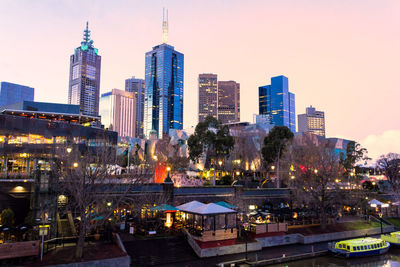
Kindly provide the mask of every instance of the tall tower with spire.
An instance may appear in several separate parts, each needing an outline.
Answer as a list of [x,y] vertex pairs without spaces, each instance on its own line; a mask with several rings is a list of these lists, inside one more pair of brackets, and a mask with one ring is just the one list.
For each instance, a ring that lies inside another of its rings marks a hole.
[[164,134],[168,134],[170,129],[183,129],[183,98],[184,62],[184,55],[174,49],[174,47],[168,44],[168,10],[167,13],[163,12],[162,35],[162,43],[156,46],[150,51],[145,54],[145,89],[144,112],[144,135],[148,137],[155,132],[160,139]]
[[90,116],[98,116],[99,112],[100,75],[101,63],[101,56],[98,55],[98,49],[93,46],[93,41],[91,38],[91,32],[89,29],[87,21],[86,27],[83,33],[83,39],[80,46],[76,48],[70,58],[69,90],[68,99],[68,104],[73,104],[80,105],[80,109],[82,114]]

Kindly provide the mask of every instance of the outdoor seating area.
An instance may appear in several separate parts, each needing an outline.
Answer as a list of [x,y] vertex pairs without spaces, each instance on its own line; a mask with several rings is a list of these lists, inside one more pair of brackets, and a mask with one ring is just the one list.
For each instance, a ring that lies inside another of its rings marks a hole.
[[193,201],[176,207],[183,213],[182,217],[184,226],[195,239],[202,242],[237,239],[236,216],[237,211],[236,211],[214,203],[205,204],[197,201]]

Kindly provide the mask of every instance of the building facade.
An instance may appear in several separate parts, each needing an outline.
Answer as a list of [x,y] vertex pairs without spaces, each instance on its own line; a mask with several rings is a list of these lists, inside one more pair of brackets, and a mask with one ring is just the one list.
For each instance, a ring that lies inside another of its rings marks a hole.
[[208,116],[212,116],[217,119],[218,113],[218,85],[217,74],[199,74],[198,82],[199,98],[199,122],[202,122]]
[[269,85],[259,87],[259,114],[269,116],[270,123],[277,126],[287,126],[292,132],[296,132],[295,95],[289,91],[288,78],[282,75],[281,76],[273,77],[271,79],[271,84]]
[[117,132],[120,137],[136,137],[136,98],[133,92],[129,92],[117,89],[112,89],[112,91],[105,93],[101,95],[100,104],[100,113],[104,127]]
[[125,91],[134,93],[136,100],[136,130],[135,137],[142,138],[144,138],[143,129],[144,131],[144,108],[145,88],[145,84],[144,79],[140,79],[136,78],[133,75],[133,77],[125,80]]
[[68,99],[68,104],[73,104],[80,105],[81,114],[92,116],[98,116],[99,112],[100,73],[101,65],[101,57],[98,53],[98,49],[93,46],[93,41],[90,37],[90,31],[87,23],[84,31],[83,40],[78,48],[75,49],[74,53],[70,58],[69,90]]
[[233,81],[218,81],[218,119],[223,123],[231,123],[240,121],[240,84]]
[[184,55],[175,50],[173,46],[164,43],[153,47],[153,50],[146,53],[145,66],[145,92],[144,115],[144,135],[149,138],[150,132],[155,131],[159,138],[168,133],[170,129],[183,129],[183,95]]
[[306,113],[304,114],[299,114],[298,117],[298,131],[302,133],[312,133],[321,136],[325,137],[325,116],[323,111],[318,111],[313,107],[311,106],[306,108]]
[[0,107],[2,107],[20,102],[25,100],[28,101],[33,101],[34,99],[34,88],[17,84],[6,82],[1,82],[0,85]]

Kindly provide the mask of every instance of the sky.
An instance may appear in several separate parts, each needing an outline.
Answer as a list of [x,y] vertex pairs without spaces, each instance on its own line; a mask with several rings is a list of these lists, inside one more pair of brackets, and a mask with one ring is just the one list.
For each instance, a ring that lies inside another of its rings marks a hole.
[[184,128],[189,128],[197,124],[198,112],[198,73],[217,73],[219,80],[235,80],[241,84],[241,121],[253,121],[253,114],[258,114],[258,87],[270,83],[270,77],[284,75],[289,78],[289,90],[296,94],[296,114],[304,113],[307,106],[312,105],[325,112],[327,136],[344,138],[356,140],[369,150],[369,155],[374,158],[389,152],[400,152],[400,89],[400,0],[338,0],[334,1],[322,0],[273,1],[231,0],[172,1],[150,0],[146,1],[54,0],[0,0],[0,80],[22,84],[35,87],[35,101],[67,103],[68,93],[69,57],[80,44],[86,21],[88,21],[94,43],[102,57],[101,76],[101,94],[115,88],[124,89],[124,80],[132,76],[144,78],[145,53],[161,42],[162,8],[166,7],[169,11],[169,43],[185,55],[184,78]]

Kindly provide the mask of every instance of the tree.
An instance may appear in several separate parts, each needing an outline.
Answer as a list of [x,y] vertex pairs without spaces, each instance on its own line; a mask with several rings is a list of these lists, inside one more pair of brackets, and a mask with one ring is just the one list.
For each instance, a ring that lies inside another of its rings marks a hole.
[[197,162],[201,156],[206,155],[206,165],[208,161],[214,161],[219,158],[221,159],[225,158],[229,156],[230,152],[233,148],[235,143],[234,138],[230,135],[228,126],[223,126],[218,120],[211,116],[207,116],[203,122],[198,123],[195,129],[195,133],[189,137],[188,142],[189,153],[189,157],[192,161]]
[[340,163],[344,168],[344,175],[345,177],[349,176],[352,171],[356,166],[357,163],[362,160],[365,161],[371,159],[367,157],[368,152],[367,149],[362,147],[360,144],[354,141],[350,141],[347,145],[345,154],[343,153],[340,154]]
[[8,208],[2,211],[0,217],[1,220],[0,221],[2,225],[6,225],[10,226],[14,225],[15,219],[15,215],[12,209]]
[[272,129],[264,139],[264,144],[261,151],[264,160],[267,166],[273,164],[277,164],[277,178],[276,180],[278,189],[280,186],[280,160],[282,157],[289,141],[293,139],[294,135],[287,126],[274,126]]
[[135,185],[144,182],[139,176],[128,180],[124,179],[119,179],[110,175],[109,166],[115,165],[115,150],[111,147],[104,145],[93,148],[87,148],[75,147],[70,153],[66,153],[61,146],[57,154],[57,160],[54,161],[52,169],[55,177],[59,177],[58,183],[57,193],[67,198],[66,208],[79,219],[78,239],[75,252],[75,256],[78,260],[83,257],[83,251],[85,238],[88,233],[113,215],[114,210],[127,198],[127,194]]
[[390,184],[393,195],[398,199],[400,198],[400,154],[394,153],[388,153],[387,155],[383,155],[376,161],[377,168],[385,174]]
[[181,172],[187,168],[189,164],[189,160],[186,156],[182,156],[180,152],[181,146],[181,142],[172,143],[170,135],[164,135],[162,139],[158,140],[156,144],[155,151],[155,155],[157,156],[157,160],[164,163],[171,168],[171,173]]
[[328,215],[334,215],[332,213],[338,205],[343,196],[336,180],[343,170],[343,168],[339,162],[339,158],[335,154],[333,148],[329,147],[327,143],[321,143],[317,145],[312,142],[310,138],[300,141],[296,140],[288,147],[288,151],[285,155],[285,168],[287,169],[288,179],[292,185],[294,196],[297,201],[306,205],[310,210],[314,210],[320,219],[322,228],[326,227]]
[[224,175],[221,179],[219,184],[222,185],[231,185],[233,181],[233,180],[232,176],[228,175]]

